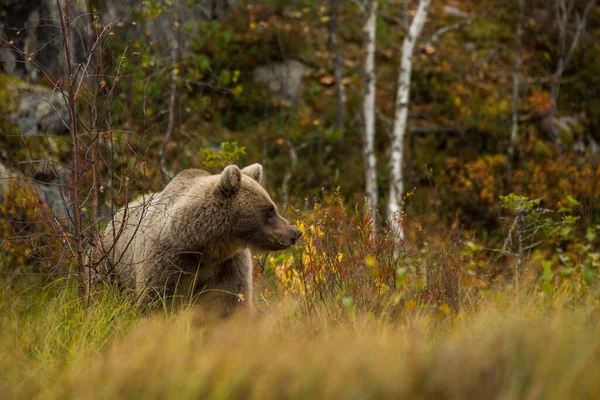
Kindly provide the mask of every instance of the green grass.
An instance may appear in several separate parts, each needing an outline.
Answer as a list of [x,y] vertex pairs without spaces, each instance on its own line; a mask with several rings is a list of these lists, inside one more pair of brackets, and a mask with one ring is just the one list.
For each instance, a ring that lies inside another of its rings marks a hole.
[[273,315],[242,316],[219,322],[206,320],[201,312],[194,308],[168,313],[159,310],[142,316],[122,295],[108,293],[92,305],[82,304],[73,291],[54,288],[40,292],[16,293],[2,289],[0,299],[0,389],[11,398],[171,398],[175,399],[198,398],[430,398],[443,399],[476,398],[598,398],[600,394],[600,328],[597,299],[576,303],[564,295],[549,299],[532,294],[497,291],[481,297],[472,308],[448,315],[425,307],[405,312],[394,320],[357,315],[355,319],[302,318],[298,305],[290,302],[273,305]]

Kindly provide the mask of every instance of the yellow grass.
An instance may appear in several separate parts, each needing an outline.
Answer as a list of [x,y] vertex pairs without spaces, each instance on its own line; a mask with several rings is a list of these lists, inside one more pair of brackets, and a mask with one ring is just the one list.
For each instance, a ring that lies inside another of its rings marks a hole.
[[281,303],[270,316],[242,316],[219,322],[209,322],[194,308],[168,314],[161,310],[142,317],[123,297],[110,294],[93,306],[83,306],[72,292],[64,292],[13,296],[5,290],[0,297],[0,390],[11,397],[110,399],[117,398],[171,398],[175,399],[220,398],[268,399],[291,398],[422,398],[450,399],[471,398],[533,399],[600,398],[600,328],[596,299],[576,304],[563,295],[547,300],[534,294],[495,292],[477,300],[477,307],[449,315],[421,306],[392,320],[362,316],[335,321],[302,317],[294,303]]

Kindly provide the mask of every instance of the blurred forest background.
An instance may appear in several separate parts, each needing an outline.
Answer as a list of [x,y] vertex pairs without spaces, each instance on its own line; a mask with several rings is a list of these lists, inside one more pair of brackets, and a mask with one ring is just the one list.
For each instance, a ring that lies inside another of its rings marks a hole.
[[[145,0],[0,0],[0,338],[0,371],[9,377],[0,387],[25,397],[82,397],[91,386],[99,397],[147,396],[164,397],[274,397],[280,392],[303,397],[370,396],[549,398],[596,398],[600,393],[598,314],[600,251],[600,8],[595,0]],[[265,166],[265,185],[285,217],[304,231],[302,242],[287,251],[254,255],[255,308],[276,326],[259,327],[247,343],[234,333],[249,332],[246,321],[208,336],[193,315],[173,316],[165,303],[165,313],[144,314],[121,294],[110,292],[92,307],[77,299],[78,277],[98,259],[94,249],[100,233],[116,210],[142,194],[158,191],[180,170],[201,167],[215,174],[231,162],[243,166],[258,162]],[[324,362],[349,379],[322,381]],[[251,374],[248,364],[269,373]],[[299,380],[297,386],[284,387],[291,377]],[[142,350],[121,356],[138,344]],[[110,343],[117,349],[101,352]]]
[[[534,249],[541,253],[527,271],[537,280],[543,272],[541,260],[547,260],[546,277],[596,276],[597,266],[597,229],[600,219],[600,111],[598,93],[600,14],[595,1],[381,1],[182,1],[66,2],[3,0],[0,97],[2,195],[3,275],[24,269],[47,273],[59,271],[66,264],[82,264],[83,254],[115,210],[140,194],[158,190],[175,174],[186,168],[202,166],[215,173],[227,164],[260,162],[266,168],[266,185],[289,220],[308,218],[317,202],[333,213],[327,217],[355,219],[347,223],[364,230],[366,253],[378,253],[376,235],[393,236],[394,252],[454,244],[468,252],[468,274],[481,277],[484,287],[499,277],[511,277]],[[395,276],[397,261],[388,273]],[[573,245],[589,246],[584,252]]]

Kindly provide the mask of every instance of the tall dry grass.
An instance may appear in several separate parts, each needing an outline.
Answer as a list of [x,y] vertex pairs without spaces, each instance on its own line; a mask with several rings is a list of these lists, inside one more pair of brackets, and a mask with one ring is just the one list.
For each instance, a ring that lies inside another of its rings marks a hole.
[[171,398],[175,399],[196,398],[438,398],[444,399],[467,398],[598,398],[600,394],[600,329],[597,300],[591,299],[575,303],[567,295],[558,295],[550,299],[523,292],[497,291],[483,295],[473,306],[463,308],[455,314],[445,314],[418,307],[396,319],[382,319],[363,313],[333,322],[328,318],[308,317],[300,312],[302,305],[291,301],[274,304],[271,316],[239,316],[223,321],[210,321],[195,307],[173,312],[157,311],[143,317],[121,295],[108,293],[91,307],[83,304],[71,292],[47,290],[29,297],[2,292],[0,324],[0,389],[11,398]]

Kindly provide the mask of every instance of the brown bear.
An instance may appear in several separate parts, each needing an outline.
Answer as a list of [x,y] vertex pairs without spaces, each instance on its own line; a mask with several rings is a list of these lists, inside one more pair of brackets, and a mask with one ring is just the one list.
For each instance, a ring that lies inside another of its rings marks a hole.
[[263,170],[259,163],[240,169],[234,165],[227,166],[220,175],[211,175],[203,170],[191,169],[181,172],[160,192],[144,196],[121,209],[102,233],[100,262],[90,268],[86,281],[91,282],[94,276],[110,276],[124,287],[135,292],[143,304],[159,298],[180,298],[198,300],[219,312],[231,313],[239,304],[252,305],[252,270],[251,249],[267,251],[282,250],[296,243],[302,233],[280,216],[274,203],[261,185]]

